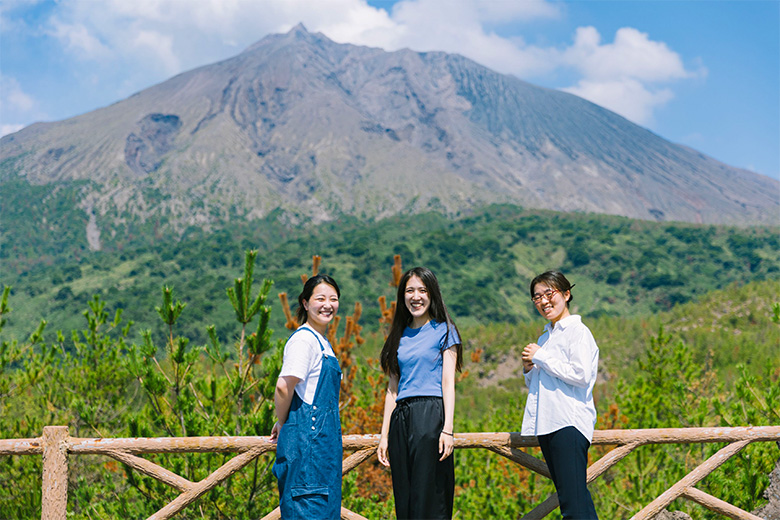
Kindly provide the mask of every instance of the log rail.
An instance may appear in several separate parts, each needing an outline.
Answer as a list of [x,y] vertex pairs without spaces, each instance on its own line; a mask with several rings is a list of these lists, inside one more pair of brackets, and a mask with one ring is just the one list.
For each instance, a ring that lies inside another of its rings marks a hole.
[[[160,438],[76,438],[68,436],[68,426],[46,426],[41,437],[32,439],[0,439],[0,455],[41,455],[43,459],[42,484],[42,520],[66,520],[68,461],[70,455],[92,454],[107,455],[140,472],[163,482],[181,492],[179,496],[148,519],[153,520],[170,519],[199,498],[262,454],[276,449],[276,445],[263,436]],[[588,483],[593,481],[639,446],[655,444],[728,443],[724,447],[634,515],[631,520],[650,520],[677,498],[686,498],[722,515],[739,520],[762,520],[756,516],[697,489],[695,485],[752,442],[780,442],[780,426],[755,427],[610,430],[596,430],[592,445],[615,446],[588,468]],[[549,478],[549,472],[544,462],[520,449],[538,446],[536,437],[505,433],[460,433],[455,435],[455,449],[486,449]],[[203,480],[192,482],[140,456],[153,453],[202,453],[206,452],[237,453],[234,457]],[[343,436],[343,450],[354,452],[344,459],[342,467],[344,475],[374,455],[379,439],[379,434]],[[523,516],[521,520],[535,520],[543,518],[558,507],[557,495],[553,494]],[[342,508],[342,519],[353,520],[366,519],[355,512]],[[279,519],[280,513],[278,508],[265,516],[263,520]]]

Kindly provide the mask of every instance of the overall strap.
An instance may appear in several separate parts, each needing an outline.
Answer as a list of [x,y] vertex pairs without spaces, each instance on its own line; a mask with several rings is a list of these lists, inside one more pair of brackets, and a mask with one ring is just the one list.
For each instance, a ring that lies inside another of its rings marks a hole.
[[305,330],[311,333],[315,338],[318,342],[319,346],[320,344],[321,351],[324,357],[328,357],[324,348],[323,344],[321,343],[319,335],[309,328],[307,327],[300,327],[290,335],[290,338],[298,332],[302,330]]

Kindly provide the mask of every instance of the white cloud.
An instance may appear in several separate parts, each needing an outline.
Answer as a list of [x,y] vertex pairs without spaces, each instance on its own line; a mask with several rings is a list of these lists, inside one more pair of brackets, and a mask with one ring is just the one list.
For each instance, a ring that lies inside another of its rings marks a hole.
[[7,113],[23,113],[31,111],[35,106],[35,101],[33,97],[23,91],[18,81],[12,77],[0,75],[0,114],[3,114],[4,120]]
[[564,52],[564,58],[571,66],[580,70],[587,79],[611,81],[617,78],[632,78],[644,81],[666,81],[688,77],[692,74],[686,71],[678,54],[670,50],[664,43],[650,40],[648,35],[630,27],[621,28],[616,32],[614,43],[600,45],[600,35],[594,27],[579,27],[576,32],[574,45]]
[[85,59],[96,59],[110,55],[109,49],[84,25],[79,23],[75,24],[64,23],[58,20],[53,20],[50,29],[50,35],[62,42],[67,49],[75,53]]
[[28,121],[32,119],[41,119],[42,115],[38,109],[38,104],[34,97],[24,91],[19,83],[15,78],[4,75],[0,75],[0,136],[15,132],[23,128],[25,124],[14,121]]
[[155,31],[143,30],[137,33],[132,41],[133,48],[142,54],[154,59],[158,60],[165,70],[171,75],[175,74],[181,70],[181,64],[173,49],[173,38],[169,35],[165,35]]
[[525,53],[513,41],[483,30],[483,24],[504,24],[538,18],[554,18],[560,15],[558,6],[546,0],[504,1],[456,0],[403,0],[394,5],[392,12],[370,6],[363,0],[201,0],[195,2],[180,0],[106,0],[96,9],[94,0],[72,0],[61,4],[51,23],[51,32],[85,59],[99,59],[107,49],[120,61],[130,62],[139,57],[148,58],[144,44],[139,46],[139,34],[147,34],[142,38],[151,44],[153,34],[164,50],[154,58],[158,63],[147,65],[168,71],[178,63],[180,71],[232,55],[272,32],[284,32],[301,21],[310,31],[322,33],[338,42],[378,46],[391,51],[406,47],[422,51],[440,50],[460,53],[503,72],[508,71],[504,63],[518,63],[521,71],[528,69],[527,61],[535,61],[538,52],[532,50],[530,59],[519,59]]
[[0,137],[16,132],[22,129],[26,125],[20,124],[0,124]]
[[405,48],[421,51],[442,51],[461,54],[499,72],[526,76],[529,72],[548,71],[552,69],[549,58],[550,49],[524,48],[522,38],[507,38],[485,29],[485,25],[503,25],[540,18],[554,19],[561,15],[555,4],[542,0],[530,0],[521,2],[465,0],[404,0],[395,4],[389,16],[383,11],[378,15],[364,17],[363,23],[352,23],[346,32],[337,27],[320,24],[306,25],[312,30],[318,30],[336,41],[380,47],[390,51]]
[[653,121],[653,110],[671,100],[674,96],[671,90],[667,88],[654,89],[635,79],[629,78],[597,81],[582,80],[575,86],[562,89],[567,92],[574,94],[615,112],[632,121],[644,125],[651,125]]
[[419,24],[427,26],[448,25],[454,22],[460,25],[466,24],[507,23],[530,20],[540,18],[557,18],[560,14],[558,7],[554,4],[544,0],[508,1],[452,0],[404,0],[395,4],[392,13],[392,18],[402,23],[412,25]]
[[706,70],[701,66],[694,72],[686,70],[681,57],[664,43],[651,40],[648,35],[628,26],[617,30],[613,43],[601,43],[601,36],[594,27],[579,27],[576,32],[573,45],[562,51],[560,64],[576,70],[582,77],[576,85],[562,89],[609,109],[639,124],[652,126],[653,112],[674,98],[673,92],[667,85],[677,80],[706,75]]
[[545,0],[534,0],[514,1],[510,0],[498,1],[493,1],[477,2],[477,8],[480,15],[480,20],[484,22],[504,23],[508,21],[529,20],[541,18],[558,18],[561,14],[560,10],[557,4],[551,3]]
[[[3,96],[3,104],[8,103],[17,110],[21,112],[29,112],[35,105],[34,99],[19,88],[15,81],[13,87],[6,92]],[[5,84],[3,88],[6,88]]]
[[152,73],[169,75],[232,56],[270,33],[286,31],[301,21],[311,30],[321,30],[338,35],[348,41],[356,40],[362,31],[376,27],[388,27],[389,17],[386,11],[370,7],[362,0],[213,0],[186,1],[182,0],[105,0],[98,5],[92,0],[72,0],[58,5],[55,15],[48,22],[49,34],[61,41],[78,59],[100,61],[109,53],[114,67],[122,67],[131,75],[138,75],[142,67]]

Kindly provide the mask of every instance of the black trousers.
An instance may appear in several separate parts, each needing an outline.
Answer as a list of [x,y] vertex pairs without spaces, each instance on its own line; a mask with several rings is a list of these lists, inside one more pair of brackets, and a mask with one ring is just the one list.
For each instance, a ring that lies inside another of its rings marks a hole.
[[448,519],[452,518],[454,491],[454,454],[440,462],[439,445],[439,438],[444,422],[444,411],[442,397],[412,397],[398,401],[391,417],[388,439],[388,454],[390,463],[397,519],[401,520]]
[[587,453],[590,443],[575,427],[569,426],[555,432],[537,437],[557,492],[563,520],[598,520],[592,498],[586,484],[587,468]]

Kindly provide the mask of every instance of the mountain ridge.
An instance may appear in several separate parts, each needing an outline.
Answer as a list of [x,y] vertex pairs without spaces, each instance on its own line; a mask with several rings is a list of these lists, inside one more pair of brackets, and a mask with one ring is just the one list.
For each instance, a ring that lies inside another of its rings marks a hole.
[[454,216],[489,203],[510,203],[545,209],[604,213],[651,220],[747,225],[776,223],[780,208],[780,181],[726,165],[692,149],[669,142],[611,112],[568,93],[543,88],[492,71],[461,56],[440,52],[386,51],[336,43],[299,25],[286,34],[268,36],[231,58],[185,72],[106,107],[59,122],[38,123],[0,139],[0,181],[15,178],[37,185],[88,180],[77,203],[92,224],[93,250],[134,221],[159,220],[165,230],[180,234],[189,226],[209,227],[232,218],[257,219],[281,209],[290,220],[325,221],[346,214],[368,219],[435,209]]

